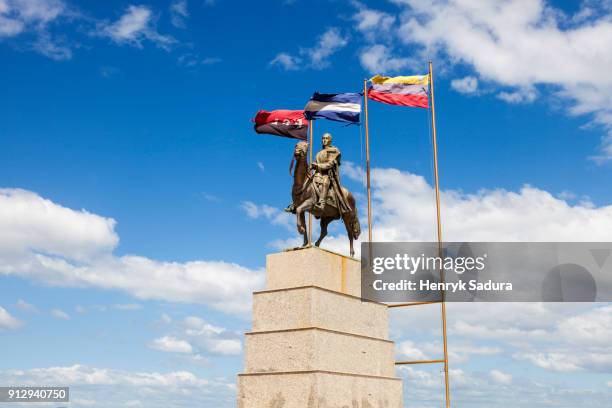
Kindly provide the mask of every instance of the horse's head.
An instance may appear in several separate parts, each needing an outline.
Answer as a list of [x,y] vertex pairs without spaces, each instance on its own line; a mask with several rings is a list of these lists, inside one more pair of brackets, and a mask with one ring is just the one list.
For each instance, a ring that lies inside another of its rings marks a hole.
[[294,151],[294,157],[297,161],[301,158],[305,158],[307,155],[308,147],[308,143],[303,141],[301,141],[296,144]]

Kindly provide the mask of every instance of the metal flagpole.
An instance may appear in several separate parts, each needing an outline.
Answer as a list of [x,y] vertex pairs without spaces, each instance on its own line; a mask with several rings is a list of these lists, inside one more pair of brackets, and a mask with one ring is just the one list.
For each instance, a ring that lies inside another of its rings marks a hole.
[[364,101],[365,123],[365,133],[366,155],[366,172],[367,194],[367,201],[368,223],[368,242],[372,243],[372,227],[371,204],[371,199],[370,176],[370,161],[369,140],[368,117],[368,100],[367,79],[364,79]]
[[[308,171],[310,172],[310,165],[313,161],[313,128],[314,120],[310,120],[309,123],[309,167]],[[312,243],[312,214],[313,213],[309,212],[308,225],[308,244],[311,245]]]
[[[439,256],[442,257],[442,231],[441,222],[440,199],[438,168],[437,141],[435,111],[434,88],[434,83],[432,61],[429,61],[429,76],[431,103],[431,113],[432,131],[433,147],[434,169],[434,176],[436,200],[437,220],[437,231]],[[445,301],[445,292],[442,291],[441,307],[444,359],[445,389],[446,403],[446,407],[450,408],[450,395],[449,378],[448,361],[447,338],[446,310]],[[444,269],[442,268],[440,272],[442,284],[445,280]]]

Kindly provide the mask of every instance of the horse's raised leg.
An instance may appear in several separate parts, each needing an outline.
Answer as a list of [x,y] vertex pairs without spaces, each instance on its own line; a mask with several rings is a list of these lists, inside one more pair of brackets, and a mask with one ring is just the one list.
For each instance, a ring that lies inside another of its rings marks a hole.
[[327,234],[327,228],[329,224],[333,219],[331,218],[325,217],[321,217],[320,226],[320,235],[316,242],[315,241],[315,246],[319,246],[322,241]]
[[[304,227],[304,232],[302,233],[303,237],[303,246],[307,246],[308,244],[308,232]],[[302,212],[300,215],[300,221],[302,225],[305,225],[305,212]]]
[[353,219],[356,215],[352,210],[351,212],[345,213],[344,213],[342,217],[347,231],[347,235],[349,240],[350,246],[350,256],[353,257],[354,255],[354,247],[353,243],[354,239],[353,226]]

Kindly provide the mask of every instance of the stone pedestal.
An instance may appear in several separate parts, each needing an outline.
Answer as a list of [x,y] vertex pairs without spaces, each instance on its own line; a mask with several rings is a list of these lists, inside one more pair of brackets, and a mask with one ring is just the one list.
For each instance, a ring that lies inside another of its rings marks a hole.
[[309,248],[267,255],[267,289],[253,294],[253,329],[245,335],[245,373],[238,376],[238,408],[402,408],[402,382],[394,373],[394,343],[388,340],[388,317],[386,305],[370,302],[362,302],[360,298],[360,264],[357,260],[317,248]]

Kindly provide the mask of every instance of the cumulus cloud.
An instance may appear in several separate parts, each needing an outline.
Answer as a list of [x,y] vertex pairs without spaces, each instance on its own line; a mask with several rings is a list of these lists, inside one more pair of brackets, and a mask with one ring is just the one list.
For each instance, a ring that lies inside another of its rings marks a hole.
[[504,91],[501,92],[496,96],[500,99],[512,104],[526,103],[530,103],[534,101],[537,97],[537,92],[535,88],[531,87],[524,87],[510,92]]
[[18,299],[18,300],[15,305],[16,308],[22,311],[32,313],[39,313],[39,311],[37,307],[29,303],[22,299]]
[[122,406],[139,406],[136,401],[146,401],[146,406],[153,408],[165,408],[169,406],[229,406],[235,402],[235,384],[221,379],[206,379],[188,371],[152,372],[136,372],[106,368],[98,368],[75,364],[76,365],[38,368],[23,370],[10,370],[0,371],[0,382],[5,385],[34,386],[42,384],[70,385],[70,399],[79,406],[86,405],[115,407]]
[[172,36],[160,34],[157,30],[156,25],[157,18],[154,14],[152,8],[142,5],[138,6],[130,5],[119,19],[113,23],[107,22],[99,23],[97,30],[93,33],[96,35],[107,37],[119,44],[128,44],[142,49],[144,41],[149,41],[164,49],[168,50],[176,41]]
[[0,0],[0,38],[5,37],[12,37],[20,34],[26,31],[33,31],[44,32],[49,24],[60,17],[66,10],[66,6],[64,2],[60,0]]
[[175,27],[180,28],[186,28],[186,20],[189,16],[187,1],[185,0],[179,0],[172,2],[169,8],[171,13],[171,22]]
[[376,44],[365,48],[360,53],[359,57],[362,66],[371,73],[389,73],[398,71],[409,65],[411,61],[407,58],[393,57],[390,47],[380,44]]
[[270,62],[270,66],[278,66],[287,71],[297,70],[302,67],[302,60],[299,56],[295,56],[285,52],[281,52],[276,55]]
[[270,61],[270,65],[274,66],[278,66],[285,70],[294,70],[307,68],[318,69],[323,69],[329,66],[329,61],[330,57],[348,44],[348,37],[342,34],[340,30],[334,26],[326,30],[318,39],[316,45],[310,48],[301,48],[298,55],[293,55],[286,52],[280,52]]
[[51,311],[51,316],[57,319],[64,320],[70,320],[70,316],[67,313],[60,309],[54,309],[52,310]]
[[93,287],[124,291],[138,298],[204,304],[225,312],[246,315],[250,309],[250,295],[253,290],[262,287],[264,279],[262,271],[245,268],[236,264],[219,261],[162,262],[135,255],[116,256],[112,253],[120,241],[114,229],[116,221],[83,210],[79,211],[64,207],[29,191],[14,189],[1,189],[0,194],[0,274],[22,277],[54,286],[71,287]]
[[377,34],[390,32],[396,20],[395,16],[384,12],[368,8],[360,4],[358,6],[358,10],[352,17],[356,24],[356,29],[366,34],[375,33]]
[[250,219],[267,219],[274,225],[285,227],[288,231],[296,231],[295,222],[295,217],[290,214],[271,206],[265,204],[261,205],[258,205],[250,201],[246,201],[241,204],[241,207]]
[[239,355],[242,351],[242,343],[240,339],[241,334],[230,332],[224,328],[209,323],[203,319],[195,316],[189,316],[183,320],[182,325],[178,325],[182,330],[182,335],[189,339],[198,349],[202,353],[207,353],[215,355]]
[[72,49],[67,45],[50,34],[50,26],[63,18],[67,18],[74,15],[62,0],[0,0],[0,39],[15,37],[27,33],[32,35],[35,39],[26,47],[54,60],[66,60],[72,58]]
[[508,385],[512,383],[512,375],[503,372],[495,369],[490,371],[491,378],[496,382],[501,384]]
[[184,340],[180,340],[176,338],[168,336],[163,337],[159,338],[150,343],[149,347],[153,349],[166,352],[181,353],[186,353],[188,354],[193,352],[193,349],[190,343]]
[[56,204],[32,192],[18,189],[0,189],[0,253],[8,253],[21,254],[28,252],[42,253],[52,256],[68,257],[77,260],[82,260],[91,258],[107,252],[116,246],[119,239],[114,230],[116,224],[115,220],[92,214],[84,210],[76,211]]
[[453,79],[451,82],[451,87],[457,91],[461,93],[468,94],[472,94],[478,91],[478,78],[471,76],[467,76],[460,79]]
[[[553,406],[557,408],[573,408],[577,406],[606,406],[609,396],[609,391],[600,389],[591,389],[569,388],[567,384],[559,385],[547,378],[543,379],[531,379],[525,376],[509,384],[503,381],[499,382],[500,377],[490,371],[486,372],[451,368],[449,372],[453,404],[460,406],[472,406],[482,401],[486,401],[487,406],[508,406],[508,401],[512,401],[512,407],[523,408],[541,408]],[[422,367],[400,366],[397,373],[403,378],[406,389],[410,394],[410,400],[414,406],[425,407],[444,406],[444,385],[443,375],[437,366],[434,370]],[[510,375],[499,370],[494,370],[505,376]]]
[[[214,325],[197,316],[189,316],[171,325],[172,334],[156,339],[150,343],[149,347],[157,350],[185,354],[189,354],[194,361],[201,360],[206,360],[202,354],[215,355],[238,355],[242,353],[242,343],[240,339],[241,334],[228,331],[223,327]],[[173,322],[171,320],[166,320],[167,325]]]
[[0,332],[7,330],[13,330],[18,328],[22,326],[22,322],[11,315],[7,310],[0,306]]
[[[502,242],[507,241],[586,241],[609,241],[612,224],[612,206],[596,206],[588,201],[572,205],[548,192],[533,186],[526,185],[517,191],[498,189],[482,190],[475,193],[465,193],[454,190],[442,190],[441,197],[445,240],[452,241]],[[435,196],[433,188],[422,176],[394,169],[377,168],[372,170],[374,219],[374,238],[378,241],[420,241],[435,240]],[[362,170],[347,163],[345,167],[354,167],[345,175],[357,181],[363,181]]]
[[512,103],[531,102],[537,97],[534,86],[547,85],[557,90],[555,95],[570,101],[569,114],[592,114],[595,122],[604,126],[608,133],[603,139],[600,160],[612,160],[612,77],[608,74],[612,69],[612,29],[611,10],[602,8],[586,17],[585,7],[573,17],[583,16],[570,21],[560,10],[555,9],[543,0],[503,0],[484,2],[437,1],[432,3],[415,0],[403,0],[398,2],[406,7],[399,29],[400,37],[405,44],[424,47],[423,54],[430,55],[437,54],[455,63],[460,63],[469,65],[485,80],[507,87],[514,87],[516,91],[502,92],[499,97]]
[[113,307],[118,310],[129,311],[133,311],[142,309],[142,305],[133,303],[128,303],[130,304],[115,304]]

